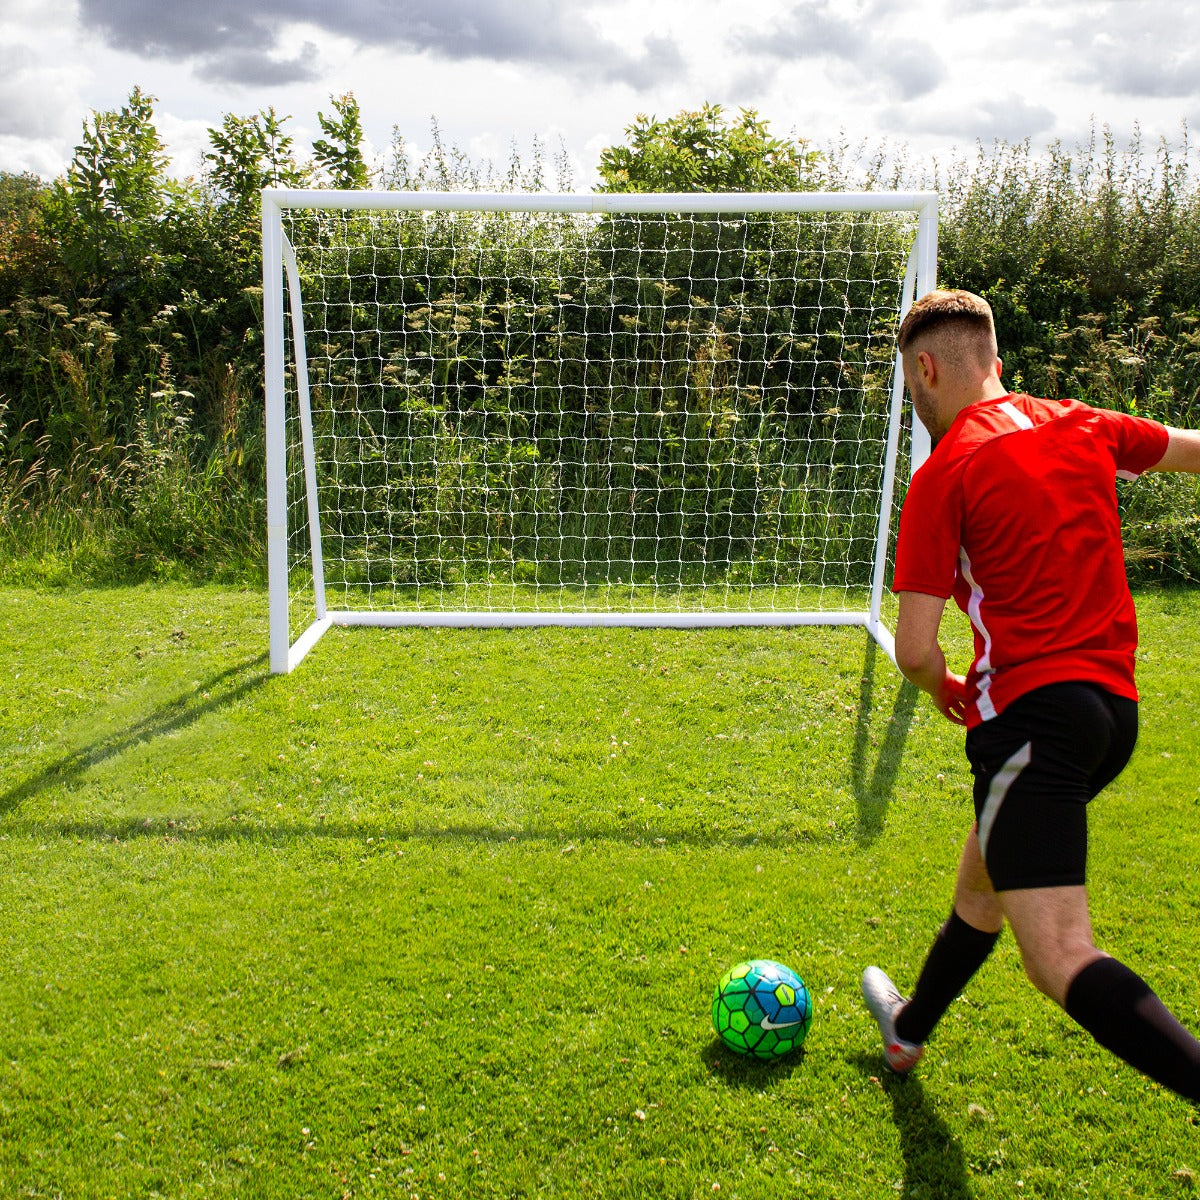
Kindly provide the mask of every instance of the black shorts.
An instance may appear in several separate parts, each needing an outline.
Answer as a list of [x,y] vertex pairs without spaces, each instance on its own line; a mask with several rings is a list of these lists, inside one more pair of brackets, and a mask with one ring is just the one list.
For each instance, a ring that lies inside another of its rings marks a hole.
[[1087,838],[1086,804],[1120,773],[1133,751],[1138,731],[1137,703],[1087,683],[1062,683],[1039,688],[1015,700],[998,716],[967,732],[966,751],[974,777],[974,800],[980,846],[992,884],[997,891],[1040,887],[1082,885],[1086,878]]

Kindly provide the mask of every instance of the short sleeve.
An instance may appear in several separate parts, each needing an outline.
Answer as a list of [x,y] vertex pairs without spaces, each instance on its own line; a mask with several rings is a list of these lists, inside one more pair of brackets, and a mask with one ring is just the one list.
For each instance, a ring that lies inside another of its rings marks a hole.
[[1158,421],[1104,409],[1095,409],[1092,417],[1104,427],[1114,446],[1114,456],[1117,474],[1124,479],[1135,479],[1160,461],[1167,450],[1169,434],[1165,426]]
[[892,585],[893,592],[913,591],[949,599],[952,595],[957,574],[962,535],[962,495],[960,483],[940,469],[941,464],[931,458],[916,472],[902,508],[896,550],[896,562]]

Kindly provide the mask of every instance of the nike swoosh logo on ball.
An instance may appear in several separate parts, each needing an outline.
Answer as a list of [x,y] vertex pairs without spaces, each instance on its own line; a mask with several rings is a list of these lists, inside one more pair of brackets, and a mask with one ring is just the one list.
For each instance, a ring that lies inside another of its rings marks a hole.
[[788,1022],[778,1023],[772,1021],[765,1016],[760,1023],[760,1027],[764,1030],[770,1031],[787,1029],[796,1027],[803,1024],[802,1020]]

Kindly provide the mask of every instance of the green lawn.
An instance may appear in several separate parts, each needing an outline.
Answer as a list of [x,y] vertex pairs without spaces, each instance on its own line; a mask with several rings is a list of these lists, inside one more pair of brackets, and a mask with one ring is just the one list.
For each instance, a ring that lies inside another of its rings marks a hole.
[[[267,676],[265,593],[161,587],[0,594],[0,1197],[385,1197],[1136,1197],[1189,1195],[1200,1167],[1196,1113],[1099,1050],[1024,981],[1010,936],[945,1020],[918,1075],[903,1083],[886,1076],[856,988],[863,965],[877,960],[908,986],[950,901],[951,873],[971,809],[959,734],[908,688],[861,631],[331,631],[290,678]],[[1200,632],[1200,590],[1141,595],[1143,736],[1132,766],[1093,810],[1092,873],[1096,935],[1148,978],[1189,1027],[1200,1029],[1197,928],[1200,774],[1193,663]],[[726,967],[744,957],[778,957],[805,976],[817,1005],[805,1053],[772,1066],[750,1065],[720,1048],[708,1022],[712,987]]]

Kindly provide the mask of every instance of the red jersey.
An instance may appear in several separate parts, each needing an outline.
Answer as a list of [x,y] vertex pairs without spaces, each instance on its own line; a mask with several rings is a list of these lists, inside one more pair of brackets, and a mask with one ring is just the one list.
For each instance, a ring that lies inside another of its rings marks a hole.
[[954,599],[974,628],[975,659],[967,678],[967,724],[970,728],[998,714],[1016,698],[1036,688],[1056,682],[1092,682],[1135,701],[1134,664],[1137,635],[1136,616],[1125,573],[1115,485],[1117,474],[1132,479],[1161,460],[1169,435],[1159,422],[1095,408],[1074,400],[1054,401],[1013,394],[964,408],[912,480],[900,519],[893,589]]

